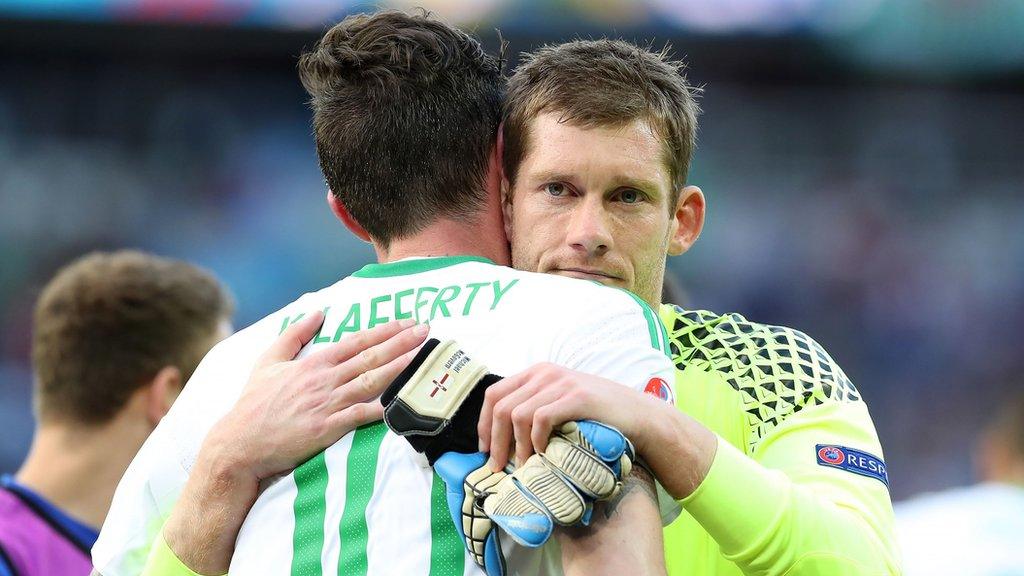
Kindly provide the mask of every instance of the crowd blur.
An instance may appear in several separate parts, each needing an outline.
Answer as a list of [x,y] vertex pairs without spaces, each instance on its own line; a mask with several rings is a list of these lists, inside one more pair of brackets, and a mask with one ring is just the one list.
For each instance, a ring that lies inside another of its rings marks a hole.
[[[738,312],[755,321],[793,326],[813,335],[837,359],[868,401],[886,453],[894,499],[971,481],[975,433],[1024,367],[1016,326],[1024,324],[1024,140],[1024,83],[902,82],[861,73],[833,83],[802,74],[795,79],[749,76],[731,60],[744,54],[723,49],[692,61],[691,76],[704,86],[699,144],[690,179],[708,195],[708,224],[693,251],[670,262],[693,307]],[[0,472],[12,471],[26,454],[32,429],[29,357],[31,310],[39,289],[58,267],[79,254],[97,248],[134,247],[199,263],[221,276],[237,298],[236,326],[245,326],[314,287],[326,286],[372,259],[372,252],[346,233],[327,210],[302,93],[290,60],[117,55],[101,51],[83,56],[53,50],[28,58],[23,47],[0,55],[0,434]],[[510,35],[514,49],[528,49],[535,41]],[[688,54],[686,35],[673,40],[678,54]],[[716,65],[741,72],[716,76]]]

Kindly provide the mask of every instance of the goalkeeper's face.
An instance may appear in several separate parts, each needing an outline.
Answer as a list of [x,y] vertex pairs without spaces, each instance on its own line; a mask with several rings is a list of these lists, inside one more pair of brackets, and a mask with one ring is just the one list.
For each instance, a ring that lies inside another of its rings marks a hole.
[[619,127],[583,128],[560,122],[557,113],[540,114],[530,125],[529,146],[518,169],[517,179],[505,200],[506,226],[512,246],[513,267],[596,281],[630,290],[653,305],[659,304],[667,254],[683,253],[695,239],[703,219],[703,199],[698,188],[686,187],[675,204],[669,171],[663,159],[662,141],[645,121],[638,120]]

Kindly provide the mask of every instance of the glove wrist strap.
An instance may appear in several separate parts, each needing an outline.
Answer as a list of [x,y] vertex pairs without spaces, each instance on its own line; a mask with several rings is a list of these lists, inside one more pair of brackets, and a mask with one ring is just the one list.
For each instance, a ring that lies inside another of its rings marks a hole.
[[470,358],[452,340],[442,343],[435,339],[429,339],[406,369],[392,382],[380,400],[385,407],[384,418],[390,429],[402,436],[419,452],[424,453],[431,465],[445,452],[473,453],[478,450],[477,422],[487,387],[501,378],[487,372],[486,367]]

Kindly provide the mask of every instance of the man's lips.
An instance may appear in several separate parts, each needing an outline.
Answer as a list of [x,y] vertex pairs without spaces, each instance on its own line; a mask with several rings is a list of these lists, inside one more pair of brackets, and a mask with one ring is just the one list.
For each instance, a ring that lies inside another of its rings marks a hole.
[[621,280],[621,278],[612,274],[600,270],[594,269],[571,267],[558,267],[551,270],[552,273],[575,278],[581,279],[601,281],[616,280]]

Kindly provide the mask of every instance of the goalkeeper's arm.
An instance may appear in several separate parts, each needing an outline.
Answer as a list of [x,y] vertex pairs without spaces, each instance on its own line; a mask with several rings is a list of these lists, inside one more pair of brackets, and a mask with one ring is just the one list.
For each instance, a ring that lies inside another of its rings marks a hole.
[[547,451],[519,462],[515,470],[485,466],[486,454],[477,452],[476,426],[486,390],[502,380],[451,341],[429,340],[382,397],[386,425],[425,455],[445,483],[454,522],[474,560],[491,576],[503,576],[507,572],[497,527],[522,546],[533,547],[544,545],[557,525],[564,528],[556,533],[562,544],[562,565],[567,574],[619,573],[660,574],[665,572],[660,519],[652,478],[645,471],[630,475],[634,453],[631,443],[618,431],[593,420],[560,423],[546,445]]
[[684,508],[717,542],[724,557],[736,563],[746,574],[786,573],[795,576],[826,574],[838,576],[886,575],[899,573],[892,523],[892,509],[883,472],[873,477],[818,463],[815,455],[822,444],[839,445],[849,461],[866,462],[870,456],[853,456],[852,445],[881,456],[880,448],[863,403],[849,404],[828,403],[793,414],[763,439],[753,458],[721,439],[712,467],[697,489],[682,501]]
[[404,368],[427,333],[397,321],[359,333],[298,360],[293,360],[319,328],[324,316],[317,312],[288,328],[260,358],[234,408],[207,434],[183,491],[162,528],[152,542],[143,576],[191,576],[196,573],[226,574],[241,526],[257,496],[260,480],[291,469],[358,426],[380,419],[381,408],[375,397]]
[[601,574],[657,575],[665,573],[665,561],[660,518],[654,481],[650,474],[641,466],[636,466],[624,483],[622,489],[613,500],[597,505],[590,527],[569,527],[558,532],[557,537],[562,550],[563,568],[567,576]]
[[[671,405],[597,377],[545,364],[508,378],[489,389],[482,411],[478,431],[485,449],[489,448],[499,466],[509,454],[513,438],[517,459],[535,449],[544,450],[552,422],[582,418],[596,419],[616,427],[631,439],[660,482],[718,544],[724,557],[736,563],[745,574],[836,575],[890,574],[898,571],[892,539],[892,512],[885,484],[880,480],[814,462],[815,443],[860,446],[882,455],[864,403],[826,404],[795,414],[761,441],[756,460],[737,450],[692,418]],[[670,549],[669,554],[687,552]]]

